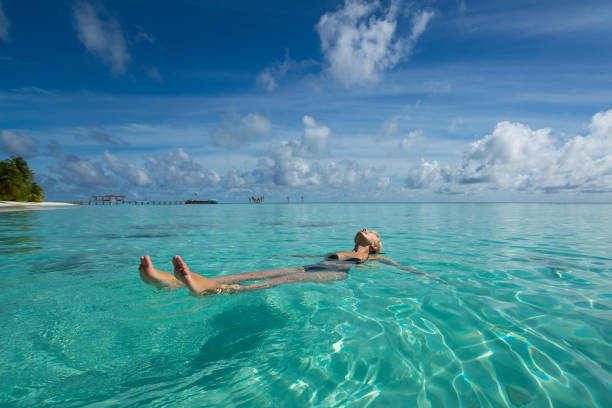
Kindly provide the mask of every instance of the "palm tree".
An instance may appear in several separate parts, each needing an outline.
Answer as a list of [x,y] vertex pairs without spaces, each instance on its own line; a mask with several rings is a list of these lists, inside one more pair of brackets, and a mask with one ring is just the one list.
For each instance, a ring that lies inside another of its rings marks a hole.
[[34,182],[34,174],[29,168],[26,161],[21,157],[10,156],[10,159],[0,161],[0,200],[13,201],[26,201],[41,202],[45,195],[44,191],[39,185]]

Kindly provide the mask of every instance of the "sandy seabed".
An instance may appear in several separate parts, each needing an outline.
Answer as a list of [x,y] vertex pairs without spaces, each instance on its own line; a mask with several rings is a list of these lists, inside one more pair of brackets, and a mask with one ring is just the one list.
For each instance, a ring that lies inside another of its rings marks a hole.
[[40,210],[61,209],[63,208],[77,206],[78,204],[69,203],[63,202],[26,202],[4,201],[0,201],[0,212],[17,211],[36,210]]

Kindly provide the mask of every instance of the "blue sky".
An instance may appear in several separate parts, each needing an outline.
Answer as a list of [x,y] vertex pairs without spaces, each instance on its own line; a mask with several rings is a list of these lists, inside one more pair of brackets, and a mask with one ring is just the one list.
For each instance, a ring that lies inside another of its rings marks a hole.
[[0,153],[26,156],[50,200],[79,200],[100,193],[123,193],[134,199],[185,199],[194,193],[228,202],[246,202],[248,196],[265,194],[267,201],[297,200],[303,194],[305,201],[606,201],[612,200],[612,3],[608,1],[424,1],[268,1],[254,2],[60,1],[0,0]]

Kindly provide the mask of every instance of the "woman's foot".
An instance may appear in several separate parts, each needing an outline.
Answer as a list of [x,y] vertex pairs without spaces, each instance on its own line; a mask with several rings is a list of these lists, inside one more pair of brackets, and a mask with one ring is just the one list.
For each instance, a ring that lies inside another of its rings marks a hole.
[[156,269],[153,265],[149,256],[140,256],[139,274],[143,282],[161,289],[172,289],[184,286],[182,282],[178,281],[175,277],[163,271]]
[[221,289],[221,285],[200,275],[191,272],[180,256],[176,255],[173,258],[174,272],[174,276],[189,288],[192,294],[197,294],[216,293]]

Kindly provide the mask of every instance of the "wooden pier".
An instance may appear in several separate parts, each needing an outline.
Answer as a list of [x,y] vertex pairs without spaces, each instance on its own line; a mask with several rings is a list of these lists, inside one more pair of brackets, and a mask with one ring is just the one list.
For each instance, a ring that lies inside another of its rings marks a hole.
[[186,205],[185,201],[167,200],[150,200],[142,201],[144,200],[141,200],[137,201],[127,201],[126,204],[137,205]]
[[121,204],[125,203],[125,199],[127,197],[123,195],[116,195],[108,194],[106,195],[93,195],[92,198],[94,205],[104,205]]
[[187,203],[185,201],[171,200],[127,200],[125,195],[116,195],[108,194],[106,195],[93,195],[91,201],[87,202],[79,202],[79,204],[86,205],[132,205],[183,205]]

